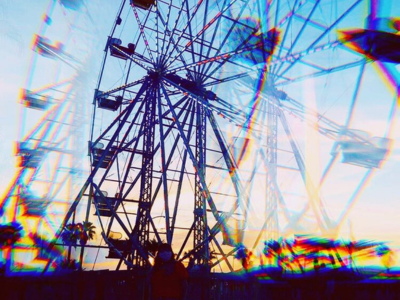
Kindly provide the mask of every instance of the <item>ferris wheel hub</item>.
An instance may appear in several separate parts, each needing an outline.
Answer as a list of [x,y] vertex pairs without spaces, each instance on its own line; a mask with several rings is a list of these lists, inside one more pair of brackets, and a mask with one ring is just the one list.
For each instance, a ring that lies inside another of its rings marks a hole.
[[197,96],[210,100],[216,100],[217,98],[216,94],[213,92],[209,90],[205,89],[202,83],[198,81],[194,81],[187,79],[185,79],[175,74],[167,74],[164,78],[176,85],[188,91]]

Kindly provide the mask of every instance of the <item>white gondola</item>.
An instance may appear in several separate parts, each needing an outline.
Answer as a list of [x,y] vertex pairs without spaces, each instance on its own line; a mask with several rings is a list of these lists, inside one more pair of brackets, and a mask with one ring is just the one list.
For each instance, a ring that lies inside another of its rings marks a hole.
[[41,165],[40,164],[45,154],[45,150],[40,150],[31,146],[28,142],[17,142],[16,145],[16,156],[18,156],[18,164],[16,164],[20,167],[32,168],[36,168]]
[[23,89],[21,94],[22,94],[21,100],[23,105],[26,107],[34,109],[42,110],[46,110],[48,107],[50,103],[50,97],[48,96],[37,94],[25,89]]
[[359,166],[367,168],[379,168],[381,163],[384,159],[389,149],[390,143],[390,139],[382,137],[371,137],[367,132],[359,130],[349,130],[347,134],[342,136],[338,142],[342,153],[342,162]]

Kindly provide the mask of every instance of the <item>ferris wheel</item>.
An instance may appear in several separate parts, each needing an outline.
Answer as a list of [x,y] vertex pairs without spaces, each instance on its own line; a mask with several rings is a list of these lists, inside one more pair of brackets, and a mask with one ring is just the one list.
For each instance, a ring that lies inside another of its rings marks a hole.
[[[271,239],[283,234],[318,230],[324,234],[337,234],[346,215],[362,192],[362,187],[383,164],[388,154],[395,108],[394,95],[377,86],[378,91],[386,95],[378,116],[389,120],[385,125],[373,128],[365,127],[365,117],[373,119],[367,106],[371,101],[366,80],[376,72],[371,69],[375,61],[348,46],[355,41],[339,39],[338,31],[350,28],[364,29],[372,24],[376,17],[372,8],[367,22],[363,13],[369,6],[369,1],[265,1],[165,1],[134,0],[122,2],[107,42],[98,84],[93,97],[93,117],[89,150],[92,168],[89,176],[68,212],[57,235],[61,234],[71,222],[71,216],[84,215],[84,222],[91,221],[102,231],[102,241],[80,249],[96,259],[86,263],[95,265],[99,256],[114,259],[117,270],[124,263],[129,268],[149,265],[149,241],[164,242],[174,245],[179,259],[192,256],[197,267],[210,268],[210,251],[215,250],[220,257],[211,267],[223,264],[232,271],[232,255],[241,243],[250,243],[255,248],[266,231]],[[330,204],[335,196],[345,200],[337,218],[333,218]],[[343,189],[343,171],[356,178],[357,182]]]
[[[79,100],[88,97],[86,89],[94,80],[88,70],[92,64],[90,60],[96,41],[93,37],[95,30],[88,9],[83,1],[48,1],[39,29],[32,38],[31,55],[25,83],[20,92],[20,106],[19,135],[15,149],[17,172],[0,202],[2,222],[19,222],[25,230],[22,239],[14,245],[8,255],[6,272],[33,271],[42,270],[48,261],[44,252],[49,240],[53,237],[74,196],[80,188],[85,172],[85,149],[88,120],[87,116],[88,104]],[[52,253],[52,259],[62,256],[63,249],[57,248]]]
[[[266,66],[257,54],[242,57],[242,65],[253,69],[248,72],[250,76],[237,81],[235,89],[229,85],[220,85],[219,89],[244,110],[254,115],[252,131],[243,131],[231,137],[231,141],[240,141],[236,151],[240,161],[246,154],[253,160],[241,168],[247,171],[246,181],[252,195],[266,195],[264,222],[262,228],[267,229],[265,239],[297,233],[315,233],[338,237],[345,221],[352,208],[361,197],[369,198],[365,190],[375,174],[379,175],[379,169],[384,169],[392,141],[397,97],[397,72],[393,67],[397,62],[390,50],[382,51],[386,42],[398,43],[393,15],[378,15],[378,7],[384,7],[384,3],[372,4],[366,1],[339,2],[335,1],[294,1],[289,4],[283,4],[278,1],[271,1],[266,5],[269,12],[261,23],[266,27],[266,31],[273,29],[281,33],[278,48],[271,56]],[[260,191],[260,186],[253,181],[257,172],[266,174],[265,190]],[[254,19],[248,17],[238,35],[240,41],[246,36],[246,26],[256,23]],[[372,91],[385,97],[377,112]],[[260,230],[252,247],[256,248],[264,230]],[[234,72],[238,69],[226,67],[226,72]],[[380,122],[380,126],[370,126],[371,122]],[[256,145],[252,150],[248,150],[250,142]],[[390,89],[383,87],[390,82]],[[382,37],[388,38],[382,43]]]

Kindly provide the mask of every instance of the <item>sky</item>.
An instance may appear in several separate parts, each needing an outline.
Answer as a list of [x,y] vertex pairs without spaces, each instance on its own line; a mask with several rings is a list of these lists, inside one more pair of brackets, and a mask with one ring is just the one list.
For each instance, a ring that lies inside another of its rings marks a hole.
[[[67,182],[68,190],[72,199],[89,170],[85,147],[90,133],[91,103],[98,76],[104,46],[120,1],[98,0],[90,3],[79,12],[56,5],[52,14],[53,20],[45,22],[44,16],[53,1],[38,0],[34,2],[3,0],[0,4],[0,41],[3,45],[0,49],[0,103],[2,108],[0,112],[0,194],[7,193],[18,171],[14,143],[22,139],[44,118],[42,112],[21,107],[21,89],[54,86],[56,82],[65,81],[66,83],[47,93],[56,101],[62,101],[64,96],[84,101],[82,111],[73,113],[67,108],[58,117],[70,124],[79,121],[82,153],[73,157],[84,166],[81,171],[82,177],[75,182]],[[397,250],[400,246],[400,197],[397,189],[398,175],[400,171],[400,131],[396,101],[391,81],[398,82],[398,67],[394,64],[365,63],[364,69],[356,67],[327,75],[298,81],[282,80],[279,86],[288,96],[337,124],[344,124],[349,114],[351,115],[348,128],[361,130],[377,137],[387,137],[391,140],[389,151],[379,168],[370,169],[343,163],[339,154],[319,191],[325,207],[332,220],[341,220],[340,236],[384,241]],[[317,131],[326,125],[315,121],[315,114],[302,111],[305,107],[294,109],[291,103],[283,102],[290,129],[303,156],[308,175],[307,180],[314,183],[318,182],[332,157],[333,141]],[[278,147],[283,151],[278,153],[280,167],[277,182],[283,193],[293,217],[307,203],[306,190],[298,172],[289,170],[296,166],[293,154],[284,154],[292,147],[281,126],[278,132],[280,137]],[[56,59],[45,58],[32,50],[32,40],[44,29],[51,42],[59,41],[64,44],[64,58],[69,64]],[[308,55],[312,63],[325,66],[333,66],[340,61],[358,61],[361,56],[342,46],[336,50]],[[246,110],[253,85],[234,82],[229,86],[216,87],[214,91]],[[313,17],[316,24],[327,25],[333,14],[339,14],[346,1],[337,1],[335,7],[330,0]],[[256,210],[264,205],[261,194],[254,188],[251,193],[251,205],[257,220],[247,228],[253,238],[264,215]],[[327,39],[336,39],[337,30],[364,26],[366,14],[364,7],[353,12],[353,18],[346,25],[331,31]],[[42,229],[54,231],[68,206],[68,201],[52,204],[57,212]],[[236,129],[225,121],[220,119],[221,127],[228,139],[237,137],[248,138],[256,145],[258,139]],[[384,18],[397,16],[400,12],[394,1],[380,1],[378,16]],[[73,146],[64,141],[70,138],[68,130],[53,126],[48,133],[66,149]],[[247,179],[254,166],[255,151],[249,150],[242,163],[241,173]],[[56,175],[51,172],[51,164],[60,158],[56,156],[49,161],[47,173],[39,175],[59,182],[66,180],[62,172]],[[310,65],[303,64],[294,68],[287,74],[288,78],[295,78],[310,71]],[[33,190],[42,196],[57,186],[54,182],[38,184]],[[360,74],[362,78],[356,104],[352,112],[350,103]],[[313,214],[307,211],[303,222],[317,231]],[[283,207],[279,206],[277,213],[283,229],[290,222],[284,219]],[[105,80],[110,88],[118,84],[113,73],[108,73]],[[104,130],[106,116],[98,115],[96,130]],[[313,36],[313,31],[308,31],[293,52],[308,44],[307,35]],[[301,121],[301,115],[311,120],[309,125]],[[68,157],[60,166],[68,165],[72,157]],[[116,74],[122,66],[115,66]],[[2,222],[11,220],[3,217]],[[306,2],[304,12],[308,9]],[[242,84],[241,90],[236,87]]]

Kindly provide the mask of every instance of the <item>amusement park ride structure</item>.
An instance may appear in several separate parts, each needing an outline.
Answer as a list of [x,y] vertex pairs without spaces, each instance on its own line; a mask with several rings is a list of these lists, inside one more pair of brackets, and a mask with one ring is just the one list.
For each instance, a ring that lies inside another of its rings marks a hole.
[[[370,3],[360,0],[352,0],[336,9],[336,16],[323,22],[319,21],[330,8],[321,1],[295,0],[286,8],[277,1],[229,0],[213,1],[181,1],[123,0],[106,43],[99,78],[94,92],[92,120],[88,152],[91,164],[90,173],[65,215],[48,250],[61,245],[60,237],[69,224],[82,220],[97,225],[106,246],[97,241],[84,245],[78,245],[81,265],[86,251],[94,255],[107,248],[109,259],[117,259],[116,270],[125,264],[128,269],[149,266],[151,259],[148,249],[151,240],[172,244],[176,250],[178,259],[192,258],[196,268],[206,270],[224,264],[227,270],[234,271],[232,254],[246,241],[256,250],[261,239],[274,239],[297,230],[311,207],[320,234],[337,237],[338,229],[346,215],[346,211],[335,221],[329,215],[320,191],[329,176],[341,162],[367,172],[360,179],[359,186],[368,180],[375,169],[379,168],[387,155],[390,144],[389,136],[351,128],[352,120],[367,64],[381,59],[396,61],[396,56],[386,53],[383,43],[397,42],[397,37],[373,28],[376,10],[371,3],[369,19],[365,22],[350,16],[359,14]],[[352,87],[352,96],[347,91],[347,119],[335,122],[318,109],[308,108],[296,90],[296,83],[314,79],[317,85],[320,79],[333,78],[338,73],[348,76],[347,71],[357,72],[359,66],[358,80]],[[55,151],[70,155],[82,149],[65,150],[64,140],[51,144],[44,137],[52,132],[47,127],[40,138],[31,135],[19,142],[17,155],[21,157],[21,175],[17,178],[4,203],[23,191],[33,180],[22,180],[24,172],[38,170],[44,157]],[[292,127],[299,121],[316,130],[330,147],[330,158],[318,182],[314,182]],[[307,203],[295,214],[288,209],[285,181],[288,177],[284,170],[297,174]],[[39,33],[34,48],[39,55],[53,57],[73,67],[71,56],[64,54],[61,44],[51,44]],[[52,184],[45,201],[38,199],[24,203],[27,214],[42,213],[47,204],[54,203],[57,187],[56,178],[48,178]],[[26,107],[47,110],[50,99],[47,93],[33,92],[26,86],[22,99]],[[53,107],[51,116],[57,116],[63,104],[73,103],[76,112],[70,126],[76,126],[84,110],[77,94]],[[342,23],[357,29],[367,27],[363,32],[344,32],[341,40],[336,37]],[[249,227],[258,228],[256,235],[242,236]],[[219,259],[210,264],[210,252],[215,248]],[[252,154],[251,162],[242,163],[247,152]],[[336,53],[343,59],[326,60]],[[286,220],[286,228],[279,224],[281,218]],[[82,146],[82,140],[72,143]],[[81,160],[73,159],[74,163],[81,164]],[[47,269],[53,259],[48,258]],[[73,174],[74,165],[67,174]],[[295,124],[288,118],[296,118]]]
[[[92,63],[89,55],[95,43],[92,38],[96,31],[91,22],[88,8],[73,1],[49,1],[38,32],[34,35],[31,47],[32,54],[25,82],[20,92],[21,116],[18,140],[15,147],[15,153],[17,160],[17,171],[9,188],[5,193],[0,203],[3,214],[2,222],[13,221],[23,224],[25,234],[20,243],[13,247],[14,254],[8,257],[10,269],[16,272],[23,270],[32,270],[44,268],[48,260],[44,254],[44,249],[59,227],[68,207],[82,184],[82,178],[86,177],[84,166],[86,147],[85,136],[89,122],[88,115],[88,104],[81,100],[90,96],[87,86],[91,81],[89,69]],[[83,35],[86,43],[74,48],[69,47],[80,43]]]

